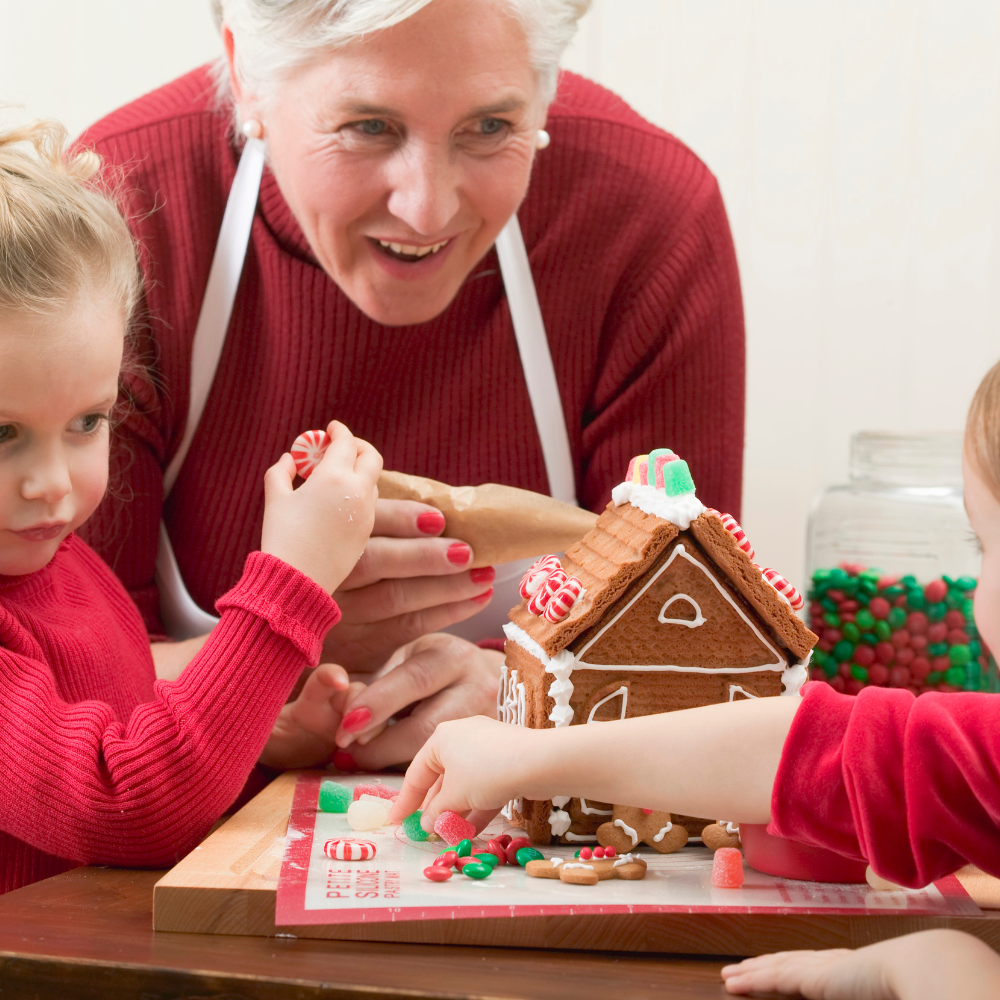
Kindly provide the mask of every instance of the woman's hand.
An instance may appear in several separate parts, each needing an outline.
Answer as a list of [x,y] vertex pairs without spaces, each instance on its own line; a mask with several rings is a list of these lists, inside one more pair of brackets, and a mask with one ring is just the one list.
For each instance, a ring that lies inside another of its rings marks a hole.
[[480,716],[460,719],[441,724],[420,750],[407,770],[403,787],[390,812],[390,822],[397,823],[418,808],[423,808],[422,825],[430,831],[439,813],[449,810],[466,816],[480,829],[511,799],[520,794],[525,777],[522,766],[526,769],[534,754],[532,743],[538,732]]
[[296,470],[292,456],[287,452],[266,472],[264,481],[265,499],[261,550],[280,558],[312,579],[328,593],[333,593],[345,580],[359,561],[373,529],[377,479],[382,467],[381,456],[370,444],[353,436],[343,424],[333,420],[326,429],[332,441],[307,481],[293,489]]
[[[419,638],[398,649],[387,662],[377,678],[352,702],[335,740],[343,752],[333,758],[338,767],[377,770],[412,759],[441,722],[482,714],[495,715],[498,683],[504,654],[491,650],[486,650],[452,635],[437,633]],[[413,706],[409,714],[377,735],[380,728],[408,706]]]
[[442,630],[481,611],[490,600],[495,572],[491,566],[470,570],[473,554],[467,543],[439,536],[445,528],[445,518],[435,507],[411,501],[377,500],[374,529],[361,559],[334,595],[342,614],[341,623],[327,635],[323,658],[340,663],[353,673],[377,671],[397,648],[426,634]]

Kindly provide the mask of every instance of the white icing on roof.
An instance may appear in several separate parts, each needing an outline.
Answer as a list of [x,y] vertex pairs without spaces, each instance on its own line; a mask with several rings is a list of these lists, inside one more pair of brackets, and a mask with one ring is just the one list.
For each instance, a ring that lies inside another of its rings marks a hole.
[[612,489],[612,499],[617,507],[627,502],[646,513],[671,522],[681,530],[687,530],[693,520],[705,512],[706,508],[693,492],[673,497],[666,495],[664,491],[653,486],[624,482]]

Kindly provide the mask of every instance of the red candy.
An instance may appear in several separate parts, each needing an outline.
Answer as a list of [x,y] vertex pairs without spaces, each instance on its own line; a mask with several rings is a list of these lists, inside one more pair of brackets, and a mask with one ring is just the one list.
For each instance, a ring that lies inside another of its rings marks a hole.
[[908,668],[904,666],[896,666],[891,669],[889,683],[890,687],[901,688],[908,687],[911,681],[911,674]]
[[432,863],[436,866],[451,868],[455,866],[459,859],[457,852],[453,851],[448,851],[436,857],[438,858]]
[[459,844],[462,839],[471,839],[476,836],[475,826],[453,811],[445,811],[438,816],[434,824],[434,832],[449,844]]
[[868,609],[873,616],[877,619],[885,619],[891,610],[891,606],[885,598],[881,597],[874,597],[869,604]]
[[929,660],[925,657],[917,656],[909,665],[910,672],[913,679],[923,684],[923,682],[931,671],[931,665]]
[[492,839],[486,844],[485,853],[490,853],[497,857],[499,865],[507,865],[505,849],[497,839]]
[[908,646],[911,638],[909,632],[904,628],[902,628],[892,634],[891,639],[892,644],[898,649]]
[[604,848],[604,854],[605,858],[611,858],[615,857],[616,853],[616,849],[612,846],[608,846]]
[[755,552],[752,545],[741,527],[738,523],[731,515],[719,512],[713,509],[709,509],[709,513],[713,513],[720,518],[725,528],[733,537],[739,548],[747,554],[752,561],[755,557]]
[[511,840],[507,846],[505,851],[508,864],[515,866],[518,864],[516,854],[519,849],[530,846],[530,840],[524,836]]
[[477,864],[483,863],[477,859],[470,855],[471,856],[458,857],[455,866],[459,871],[463,870],[466,864],[472,863]]
[[447,867],[433,865],[424,869],[423,873],[426,878],[432,881],[439,882],[443,882],[449,880],[452,876],[452,870]]
[[948,631],[948,626],[943,622],[937,622],[929,626],[927,633],[928,642],[931,644],[939,643],[945,641]]
[[920,653],[927,649],[928,639],[926,634],[922,635],[911,635],[910,645],[916,652]]
[[949,629],[962,629],[964,633],[965,623],[965,619],[963,613],[957,610],[951,610],[946,613],[944,621]]
[[906,621],[906,628],[912,635],[925,634],[928,627],[928,619],[924,613],[919,611],[914,611],[909,614]]
[[875,660],[875,651],[873,647],[866,645],[858,645],[854,651],[854,661],[861,666],[866,667],[870,666]]
[[593,857],[599,859],[603,859],[605,856],[605,852],[603,847],[598,847],[593,850]]
[[964,629],[953,629],[948,632],[945,641],[950,645],[960,645],[968,643],[969,638]]
[[914,649],[907,647],[898,650],[896,656],[896,664],[903,667],[907,666],[915,659],[916,653]]
[[744,883],[743,859],[741,851],[736,848],[720,848],[714,853],[711,881],[712,885],[721,888],[740,888]]
[[891,642],[879,642],[875,647],[875,655],[877,660],[883,664],[888,665],[892,663],[895,658],[896,650]]
[[298,475],[303,479],[307,479],[315,469],[321,460],[331,442],[329,434],[324,430],[311,430],[305,432],[297,437],[290,450]]
[[593,853],[589,847],[585,847],[580,850],[579,856],[582,861],[586,861],[592,859]]
[[513,838],[508,834],[502,834],[496,838],[495,837],[496,841],[505,852],[507,846],[509,845]]
[[947,594],[947,584],[942,580],[935,580],[928,584],[923,591],[927,602],[932,604],[943,602]]
[[883,686],[888,682],[890,675],[889,668],[879,662],[872,665],[869,671],[869,682],[874,685],[879,686]]
[[527,571],[520,582],[519,591],[521,597],[527,599],[535,593],[551,572],[555,570],[561,570],[561,561],[554,555],[547,555],[537,560]]
[[362,795],[369,795],[384,799],[391,801],[398,797],[399,792],[389,786],[378,784],[360,784],[355,786],[353,793],[353,800],[358,801]]

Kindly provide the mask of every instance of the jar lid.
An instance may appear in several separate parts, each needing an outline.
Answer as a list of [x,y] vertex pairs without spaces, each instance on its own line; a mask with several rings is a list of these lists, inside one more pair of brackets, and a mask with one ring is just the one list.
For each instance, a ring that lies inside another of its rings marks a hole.
[[863,431],[852,435],[850,453],[850,480],[897,486],[962,488],[962,433],[953,431],[929,432],[906,434],[872,431]]

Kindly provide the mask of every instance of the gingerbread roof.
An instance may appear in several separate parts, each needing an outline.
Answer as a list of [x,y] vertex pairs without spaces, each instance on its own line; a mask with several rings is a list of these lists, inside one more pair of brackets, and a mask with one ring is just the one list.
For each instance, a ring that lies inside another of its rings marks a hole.
[[[647,571],[681,531],[674,523],[625,503],[610,502],[591,531],[567,549],[562,564],[567,575],[578,577],[585,591],[563,620],[554,623],[527,610],[527,599],[511,610],[509,618],[550,656],[555,656],[590,626],[595,625],[634,580]],[[817,639],[764,576],[714,511],[705,511],[691,521],[689,530],[701,548],[798,660],[805,660]]]

